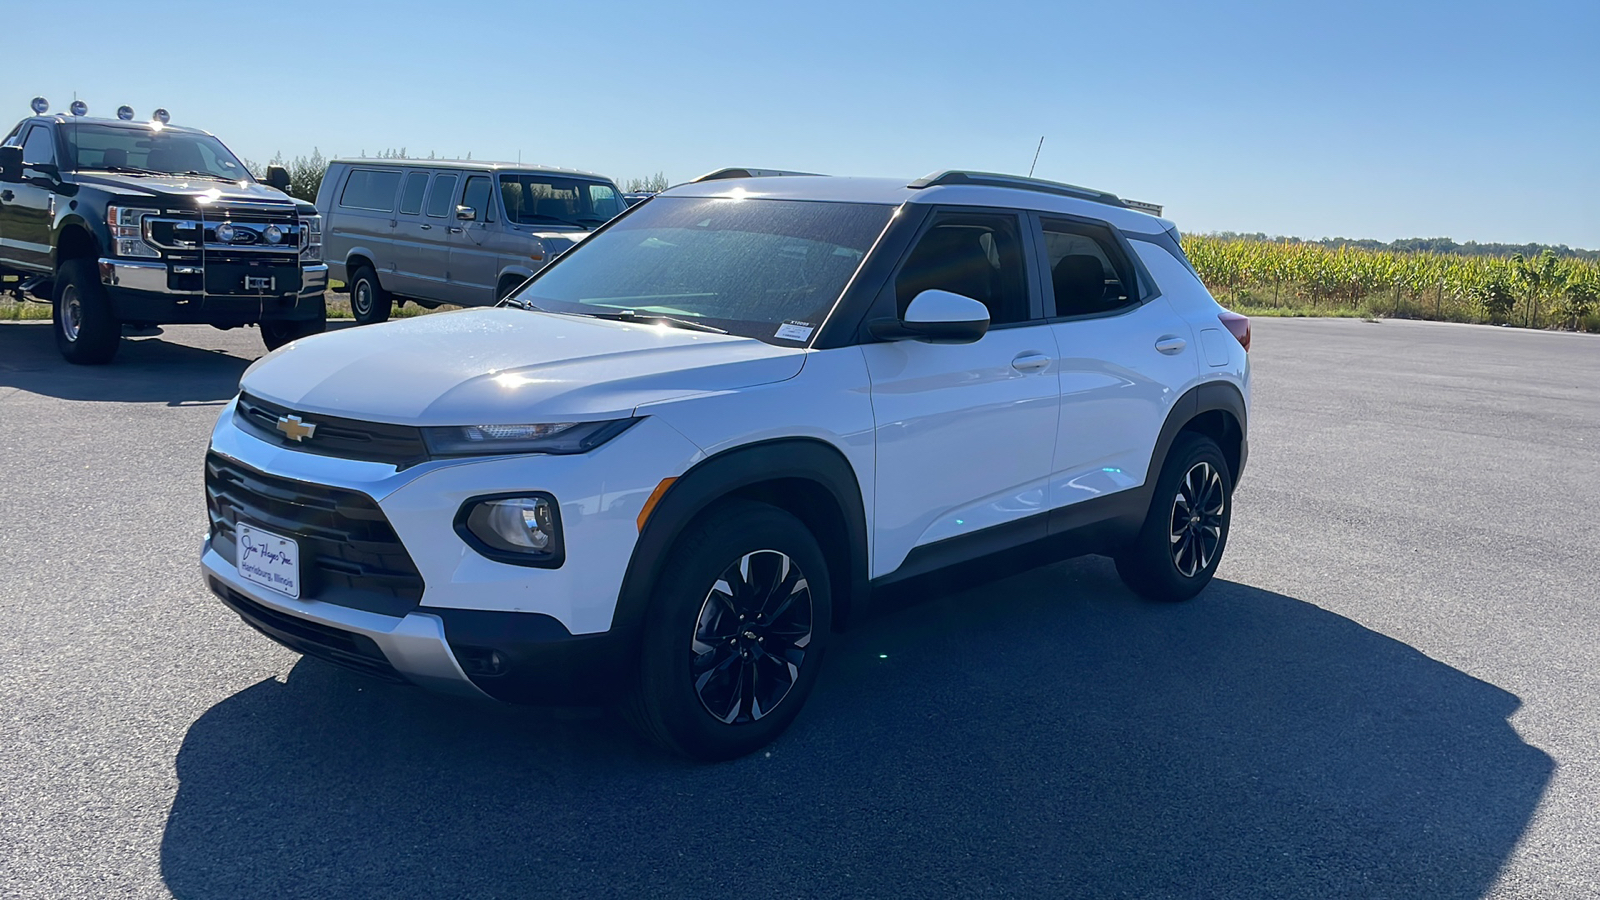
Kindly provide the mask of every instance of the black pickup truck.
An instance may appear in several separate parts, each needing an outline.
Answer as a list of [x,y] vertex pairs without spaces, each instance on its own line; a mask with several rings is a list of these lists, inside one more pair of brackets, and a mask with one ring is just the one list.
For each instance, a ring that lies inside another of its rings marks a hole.
[[322,262],[320,218],[312,204],[287,197],[288,177],[282,168],[270,168],[264,185],[217,138],[204,131],[171,125],[164,110],[149,122],[132,122],[132,111],[123,106],[117,119],[88,118],[82,103],[74,103],[71,115],[47,115],[47,103],[34,100],[36,115],[22,120],[0,143],[0,276],[18,298],[52,302],[56,345],[70,363],[107,363],[116,353],[124,327],[195,323],[224,328],[258,324],[267,349],[325,329],[327,266]]

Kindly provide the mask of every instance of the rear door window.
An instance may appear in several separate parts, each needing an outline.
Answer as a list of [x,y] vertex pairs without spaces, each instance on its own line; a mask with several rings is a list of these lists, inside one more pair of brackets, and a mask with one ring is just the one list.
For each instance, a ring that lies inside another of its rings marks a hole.
[[404,215],[417,215],[421,213],[426,192],[429,176],[427,172],[411,172],[406,177],[400,204],[400,213]]
[[1049,270],[1045,280],[1054,298],[1054,317],[1069,317],[1111,314],[1139,303],[1137,281],[1134,271],[1108,227],[1046,217],[1041,220],[1044,249]]
[[396,195],[400,182],[400,173],[396,171],[386,171],[363,169],[353,169],[340,196],[340,205],[347,208],[389,212],[394,209]]
[[441,173],[434,176],[433,183],[427,200],[426,215],[435,218],[444,218],[448,214],[450,205],[453,200],[458,179],[457,174]]

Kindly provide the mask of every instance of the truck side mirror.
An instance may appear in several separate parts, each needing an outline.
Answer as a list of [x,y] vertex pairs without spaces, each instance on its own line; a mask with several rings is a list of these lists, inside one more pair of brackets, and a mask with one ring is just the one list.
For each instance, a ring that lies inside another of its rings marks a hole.
[[477,210],[473,207],[457,205],[456,210],[456,218],[461,221],[467,221],[469,222],[477,220]]
[[274,165],[267,168],[265,183],[269,186],[287,193],[290,186],[290,177],[286,168]]
[[13,183],[20,183],[22,179],[22,148],[13,146],[0,147],[0,182]]

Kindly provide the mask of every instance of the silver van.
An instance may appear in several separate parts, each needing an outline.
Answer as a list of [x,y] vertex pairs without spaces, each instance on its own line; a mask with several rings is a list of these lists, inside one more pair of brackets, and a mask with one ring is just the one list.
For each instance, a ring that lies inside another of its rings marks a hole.
[[627,207],[622,191],[609,178],[584,172],[487,162],[389,159],[341,159],[330,162],[315,203],[323,217],[324,247],[330,279],[343,282],[356,320],[362,324],[385,321],[396,303],[411,301],[430,308],[446,303],[467,306],[493,305],[550,260]]

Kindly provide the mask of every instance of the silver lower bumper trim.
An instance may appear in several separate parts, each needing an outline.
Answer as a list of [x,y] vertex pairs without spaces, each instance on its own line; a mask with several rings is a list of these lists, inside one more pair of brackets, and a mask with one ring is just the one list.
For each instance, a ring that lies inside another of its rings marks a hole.
[[[141,262],[119,259],[99,258],[98,264],[101,281],[106,285],[153,293],[191,296],[201,294],[201,291],[177,290],[169,287],[168,264],[164,262]],[[322,294],[327,290],[329,268],[327,264],[316,264],[302,267],[302,284],[299,292],[300,296],[314,296]],[[186,266],[192,274],[202,271],[198,266]]]
[[400,619],[311,600],[292,600],[239,579],[236,568],[212,548],[208,539],[203,545],[201,565],[203,578],[215,578],[233,590],[279,613],[366,636],[375,642],[393,667],[407,679],[423,687],[443,693],[480,698],[488,698],[464,673],[449,647],[440,617],[417,610]]
[[169,287],[167,263],[161,262],[134,262],[125,260],[101,258],[97,262],[102,283],[134,290],[155,293],[189,295],[198,294],[198,291],[188,291],[174,290]]

